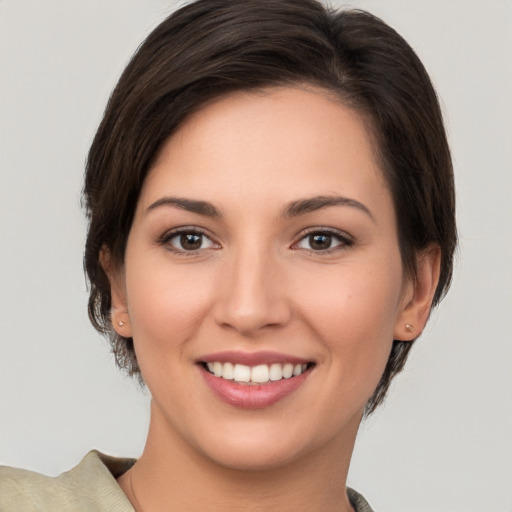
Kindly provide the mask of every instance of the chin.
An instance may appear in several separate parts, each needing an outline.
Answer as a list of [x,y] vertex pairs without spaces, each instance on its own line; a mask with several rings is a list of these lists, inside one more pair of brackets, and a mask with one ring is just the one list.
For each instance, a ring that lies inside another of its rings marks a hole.
[[302,450],[297,446],[290,446],[289,442],[283,445],[281,438],[261,443],[253,440],[241,439],[236,442],[225,443],[216,450],[209,450],[205,454],[213,462],[218,465],[227,469],[242,471],[266,471],[280,468],[296,461],[300,458]]
[[197,449],[212,462],[227,469],[246,471],[265,471],[274,470],[293,464],[299,467],[302,461],[313,458],[317,455],[321,458],[334,452],[340,453],[349,438],[355,438],[361,415],[358,413],[353,422],[341,431],[328,422],[302,421],[292,422],[290,418],[270,418],[238,423],[234,421],[229,425],[224,424],[223,428],[217,427],[215,431],[207,433],[203,436],[196,436],[196,441],[200,439],[200,445],[196,445]]

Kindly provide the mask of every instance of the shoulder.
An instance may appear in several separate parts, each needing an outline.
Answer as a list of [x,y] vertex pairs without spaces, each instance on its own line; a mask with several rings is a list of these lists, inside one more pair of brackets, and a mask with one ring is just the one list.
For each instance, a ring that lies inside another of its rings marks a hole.
[[369,504],[363,496],[359,493],[353,489],[347,487],[347,494],[349,498],[351,504],[354,508],[355,512],[373,512],[373,510]]
[[70,510],[78,511],[83,510],[122,512],[133,512],[133,509],[114,478],[128,469],[135,462],[131,459],[119,459],[107,456],[95,451],[90,451],[76,467],[56,477],[51,477],[27,470],[7,467],[0,467],[0,512],[19,512]]
[[0,469],[0,510],[3,512],[25,511],[29,512],[38,510],[40,500],[37,495],[39,490],[45,492],[48,486],[47,485],[52,479],[43,475],[29,471],[21,469],[2,466]]

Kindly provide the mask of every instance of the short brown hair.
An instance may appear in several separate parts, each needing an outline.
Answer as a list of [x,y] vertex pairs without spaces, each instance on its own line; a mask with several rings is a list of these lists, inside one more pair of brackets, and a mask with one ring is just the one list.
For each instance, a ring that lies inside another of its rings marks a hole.
[[[122,265],[127,240],[142,185],[161,146],[187,117],[213,99],[232,91],[283,85],[308,84],[321,87],[337,95],[343,103],[359,112],[367,119],[376,142],[383,172],[391,192],[397,216],[399,242],[404,269],[410,275],[415,273],[416,254],[433,242],[441,248],[441,272],[433,303],[437,304],[449,288],[456,244],[455,205],[452,164],[440,109],[434,88],[421,62],[406,41],[393,29],[371,14],[357,10],[332,10],[313,0],[200,0],[175,11],[149,35],[128,64],[112,94],[88,155],[83,196],[89,222],[84,264],[90,284],[89,315],[96,329],[109,336],[118,365],[132,374],[140,374],[131,338],[120,337],[112,328],[110,284],[99,260],[101,248],[107,247],[115,264]],[[384,373],[366,409],[368,415],[382,401],[392,379],[403,367],[412,343],[395,340]]]

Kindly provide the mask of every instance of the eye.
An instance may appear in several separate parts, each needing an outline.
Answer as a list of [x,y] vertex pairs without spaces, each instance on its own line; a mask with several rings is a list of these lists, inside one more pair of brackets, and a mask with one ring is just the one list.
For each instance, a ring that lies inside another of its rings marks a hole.
[[301,238],[297,244],[295,244],[294,248],[304,249],[316,252],[327,252],[351,246],[354,242],[346,236],[336,232],[326,231],[313,231]]
[[210,238],[200,231],[187,229],[189,230],[175,231],[165,235],[161,241],[161,243],[166,245],[174,252],[178,253],[195,252],[206,249],[217,248],[218,244],[214,243]]

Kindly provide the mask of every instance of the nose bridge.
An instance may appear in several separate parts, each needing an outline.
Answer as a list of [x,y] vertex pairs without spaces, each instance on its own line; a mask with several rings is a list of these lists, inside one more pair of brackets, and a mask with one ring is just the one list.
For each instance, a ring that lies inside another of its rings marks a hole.
[[289,309],[286,296],[286,290],[283,285],[278,256],[269,248],[260,246],[256,243],[252,243],[233,250],[226,260],[219,285],[218,303],[216,309],[216,319],[218,323],[232,328],[247,336],[253,334],[264,327],[283,325],[289,317]]

